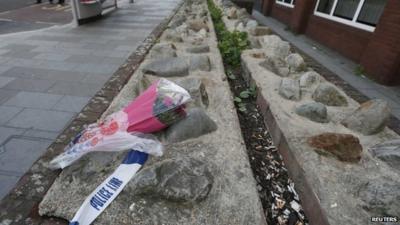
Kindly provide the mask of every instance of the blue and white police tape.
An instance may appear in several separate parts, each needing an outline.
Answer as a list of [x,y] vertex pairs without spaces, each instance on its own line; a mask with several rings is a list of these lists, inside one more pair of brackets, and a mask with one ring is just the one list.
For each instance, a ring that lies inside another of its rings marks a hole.
[[124,187],[136,173],[143,165],[146,161],[149,154],[134,150],[130,150],[127,154],[122,163],[110,176],[87,197],[76,214],[69,224],[72,225],[88,225],[92,223],[102,212],[118,195]]

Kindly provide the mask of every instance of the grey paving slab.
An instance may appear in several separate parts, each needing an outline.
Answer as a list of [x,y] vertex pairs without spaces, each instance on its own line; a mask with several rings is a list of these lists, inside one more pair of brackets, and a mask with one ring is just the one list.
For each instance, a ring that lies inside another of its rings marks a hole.
[[55,85],[48,90],[48,93],[63,95],[67,95],[85,97],[90,97],[94,95],[101,87],[101,85],[95,84],[90,84],[78,82],[57,81]]
[[53,61],[49,60],[47,63],[38,65],[39,67],[37,68],[48,69],[55,70],[66,71],[70,71],[78,65],[78,64],[71,63],[65,62]]
[[51,143],[49,140],[39,139],[37,138],[13,137],[2,145],[4,153],[0,154],[0,170],[5,171],[10,171],[20,173],[21,175],[27,171],[31,167],[32,163],[36,160],[45,152],[47,148]]
[[2,104],[7,101],[11,98],[15,96],[20,91],[12,90],[8,90],[0,89],[0,104]]
[[81,64],[78,65],[71,70],[82,73],[87,73],[106,74],[110,74],[110,75],[116,71],[118,67],[118,65],[112,64],[107,64],[103,62],[102,64],[89,63]]
[[39,59],[43,59],[51,61],[63,61],[70,57],[71,56],[70,54],[54,53],[42,53],[38,55],[33,58]]
[[4,175],[0,174],[0,182],[1,186],[0,191],[0,200],[7,195],[10,190],[14,187],[20,178],[18,177],[20,176]]
[[15,78],[12,77],[0,76],[0,88],[4,87],[6,85],[15,79]]
[[39,54],[35,52],[19,51],[9,51],[8,53],[4,54],[3,55],[3,56],[15,58],[19,58],[30,59],[36,56],[37,55]]
[[96,84],[101,85],[105,84],[105,82],[109,80],[110,76],[109,74],[88,74],[79,82],[83,83],[92,84]]
[[4,86],[3,87],[4,89],[19,90],[23,91],[21,90],[36,92],[43,92],[47,91],[50,87],[54,85],[56,81],[52,80],[44,79],[32,79],[18,78],[14,78],[14,79]]
[[61,36],[54,36],[40,35],[36,35],[32,37],[29,39],[34,40],[42,40],[51,41],[66,42],[70,42],[75,43],[79,41],[80,39],[80,37],[76,36],[77,37]]
[[4,65],[4,63],[8,62],[10,59],[9,57],[1,56],[0,57],[0,63]]
[[12,50],[6,49],[0,49],[0,55],[3,55],[11,51]]
[[36,138],[40,138],[44,139],[53,140],[57,138],[58,134],[58,132],[52,132],[39,130],[31,129],[27,129],[22,135],[22,136]]
[[87,75],[87,73],[82,73],[74,71],[64,71],[49,69],[46,74],[43,74],[43,77],[46,79],[57,81],[79,81]]
[[20,43],[22,44],[9,44],[1,48],[6,49],[8,49],[14,51],[29,51],[35,48],[37,46],[25,44]]
[[2,73],[6,71],[7,71],[13,67],[8,65],[2,64],[0,64],[0,76],[2,76]]
[[63,96],[54,94],[44,93],[29,92],[21,91],[16,95],[3,104],[3,105],[10,106],[23,107],[41,109],[51,109],[55,104],[61,100]]
[[4,125],[6,123],[18,114],[24,108],[18,107],[6,106],[0,105],[0,125]]
[[75,112],[80,112],[83,107],[87,104],[90,99],[90,97],[84,97],[70,96],[66,95],[58,102],[56,104],[52,109],[60,111]]
[[6,71],[2,73],[2,76],[14,77],[25,78],[33,78],[31,79],[38,78],[46,78],[44,75],[48,73],[48,70],[44,69],[32,68],[19,66],[15,66]]
[[[103,61],[104,64],[117,64],[118,66],[123,64],[126,61],[126,57],[105,57]],[[130,54],[129,52],[128,54]]]
[[8,127],[0,126],[0,146],[2,146],[7,140],[13,136],[17,135],[21,135],[24,131],[25,133],[25,129],[13,128]]
[[105,57],[103,56],[96,56],[94,55],[90,56],[74,55],[69,57],[65,60],[68,62],[81,63],[96,63],[101,64],[105,59]]
[[25,128],[41,130],[55,132],[60,132],[73,117],[75,113],[50,110],[31,109],[27,108],[22,111],[5,125],[18,128]]

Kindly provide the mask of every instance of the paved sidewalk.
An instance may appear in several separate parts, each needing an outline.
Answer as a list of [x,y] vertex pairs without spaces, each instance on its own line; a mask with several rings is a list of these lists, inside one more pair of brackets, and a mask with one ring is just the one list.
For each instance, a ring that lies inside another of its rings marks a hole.
[[164,18],[168,16],[181,0],[136,0],[134,4],[128,4],[128,0],[120,0],[119,4],[120,8],[103,19],[94,23],[79,27],[68,25],[41,30],[16,34],[0,36],[0,199],[4,197],[26,171],[30,168],[32,164],[46,149],[63,129],[85,105],[88,101],[103,85],[126,59]]
[[286,29],[287,26],[272,18],[263,16],[259,11],[253,11],[253,17],[260,23],[269,27],[284,39],[288,41],[315,60],[326,67],[363,94],[372,99],[377,98],[384,99],[390,104],[393,115],[400,119],[400,86],[394,87],[383,86],[362,76],[355,75],[354,70],[356,72],[357,64],[348,59],[347,59],[336,52],[318,43],[303,35],[296,35]]

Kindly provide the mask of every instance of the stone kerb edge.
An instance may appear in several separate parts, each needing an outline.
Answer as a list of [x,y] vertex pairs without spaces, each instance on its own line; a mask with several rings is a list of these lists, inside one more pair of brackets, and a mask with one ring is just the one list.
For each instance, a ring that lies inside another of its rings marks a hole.
[[[68,143],[85,125],[97,121],[108,107],[113,99],[119,92],[137,69],[149,51],[166,28],[173,17],[178,11],[183,4],[182,0],[172,11],[170,15],[166,18],[158,25],[152,31],[146,38],[128,58],[117,70],[101,89],[95,95],[76,117],[71,121],[53,143],[49,146],[47,150],[20,179],[10,193],[3,198],[0,203],[1,212],[0,213],[0,222],[8,222],[11,224],[69,224],[64,220],[56,218],[42,217],[38,215],[38,206],[41,200],[62,170],[52,171],[43,166],[43,164],[62,152]],[[32,189],[38,176],[43,179],[41,185],[44,189],[37,191]]]
[[[264,97],[261,92],[258,92],[256,102],[259,107],[264,118],[264,122],[270,131],[271,137],[274,143],[282,157],[289,174],[296,186],[296,189],[300,197],[302,203],[303,209],[307,216],[311,224],[326,225],[330,225],[327,218],[326,214],[320,205],[319,200],[317,196],[311,187],[307,180],[304,172],[290,149],[285,136],[282,132],[269,107],[269,103]],[[254,82],[252,79],[250,82]]]

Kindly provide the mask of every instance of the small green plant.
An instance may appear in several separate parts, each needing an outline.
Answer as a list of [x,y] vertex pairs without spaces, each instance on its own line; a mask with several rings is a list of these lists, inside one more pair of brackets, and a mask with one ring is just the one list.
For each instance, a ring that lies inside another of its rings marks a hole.
[[234,80],[236,79],[236,77],[232,70],[227,70],[226,73],[229,79]]
[[250,44],[247,38],[247,33],[243,32],[235,31],[231,32],[227,30],[222,19],[222,12],[219,8],[215,6],[214,2],[212,0],[208,0],[208,4],[210,12],[211,17],[213,21],[217,36],[219,40],[218,47],[221,53],[224,63],[234,68],[240,67],[240,56],[242,51],[248,48]]
[[257,90],[255,85],[251,85],[250,88],[247,89],[241,92],[239,95],[241,98],[248,98],[250,97],[255,98],[257,95]]
[[354,70],[354,74],[358,76],[366,75],[365,74],[365,70],[361,65],[357,65],[355,69]]
[[[213,21],[216,34],[218,38],[218,46],[226,68],[230,68],[226,70],[226,74],[229,79],[234,80],[236,79],[236,77],[232,70],[234,70],[240,66],[241,58],[241,52],[246,49],[250,46],[246,32],[242,32],[236,31],[231,32],[227,30],[223,21],[222,20],[222,12],[219,8],[215,6],[213,0],[207,0],[208,5],[211,17]],[[241,92],[238,96],[233,99],[239,111],[243,112],[247,112],[247,105],[243,100],[256,96],[256,88],[257,87],[253,86]]]
[[244,112],[248,109],[246,107],[246,103],[244,103],[240,97],[236,97],[235,96],[234,101],[237,105],[239,111]]
[[240,60],[241,52],[246,49],[247,49],[249,45],[249,41],[247,39],[247,33],[243,32],[235,31],[232,32],[226,31],[222,32],[220,42],[219,40],[218,46],[220,50],[223,59],[225,63],[235,68],[236,68],[241,65],[240,64],[241,58]]

